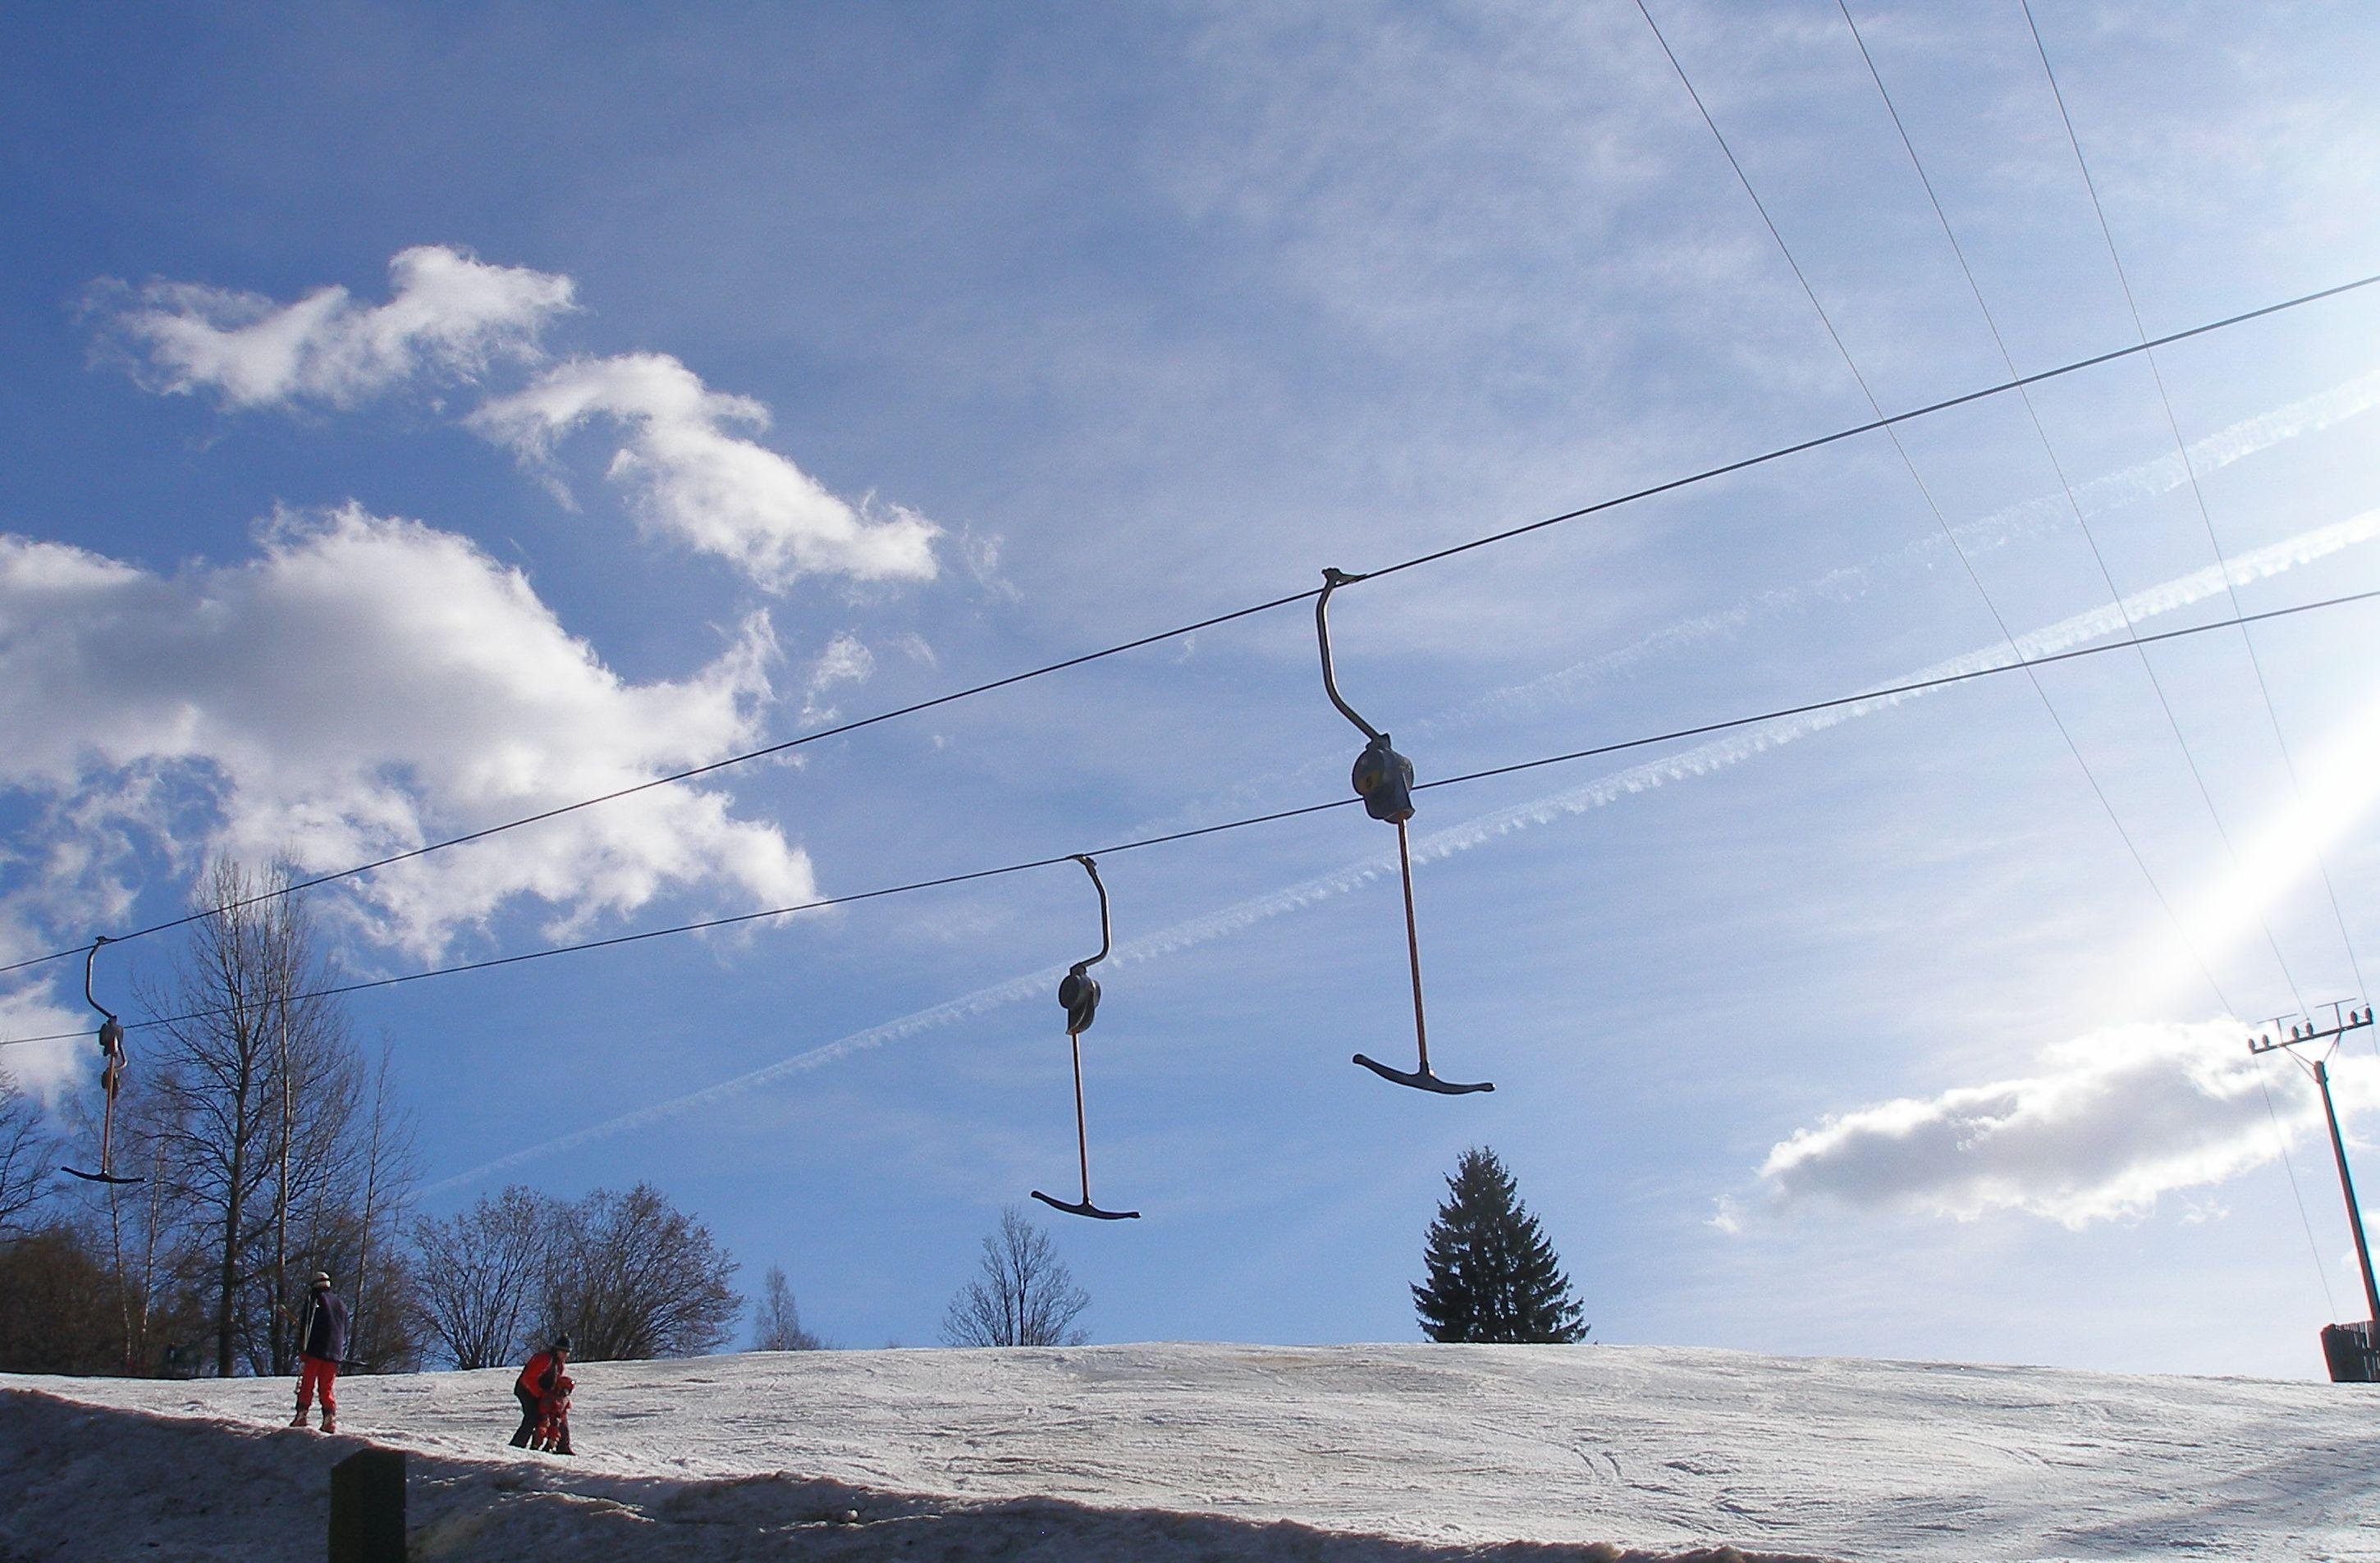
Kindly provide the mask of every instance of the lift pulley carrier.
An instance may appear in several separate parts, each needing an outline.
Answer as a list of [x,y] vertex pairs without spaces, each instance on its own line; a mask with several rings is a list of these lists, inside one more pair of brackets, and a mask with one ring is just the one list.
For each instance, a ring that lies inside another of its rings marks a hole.
[[99,948],[111,940],[105,936],[97,936],[86,958],[85,997],[88,1003],[103,1017],[96,1037],[103,1059],[102,1077],[105,1099],[102,1126],[99,1170],[87,1171],[72,1168],[62,1169],[71,1176],[90,1181],[112,1184],[138,1184],[145,1180],[112,1174],[112,1124],[114,1109],[127,1060],[123,1045],[124,1028],[117,1017],[97,1002],[92,991],[92,969]]
[[1087,1129],[1084,1110],[1080,1036],[1094,1023],[1100,997],[1099,984],[1088,975],[1088,968],[1108,957],[1111,948],[1109,899],[1092,857],[1079,854],[1074,859],[1082,865],[1099,893],[1102,944],[1097,954],[1075,963],[1059,986],[1058,999],[1066,1014],[1066,1028],[1073,1054],[1075,1109],[1082,1193],[1079,1202],[1065,1202],[1037,1189],[1032,1196],[1058,1210],[1084,1218],[1106,1220],[1139,1219],[1138,1211],[1114,1211],[1095,1206],[1088,1193]]
[[1317,603],[1316,618],[1324,686],[1332,704],[1369,740],[1354,765],[1350,781],[1371,818],[1393,824],[1397,830],[1418,1060],[1417,1069],[1409,1072],[1392,1068],[1359,1052],[1352,1061],[1397,1084],[1448,1095],[1493,1091],[1492,1082],[1455,1083],[1439,1078],[1430,1068],[1419,963],[1407,822],[1415,812],[1411,794],[1415,775],[1411,761],[1392,748],[1389,734],[1374,727],[1345,700],[1336,686],[1327,612],[1331,594],[1340,587],[1366,577],[1325,568],[1324,587]]

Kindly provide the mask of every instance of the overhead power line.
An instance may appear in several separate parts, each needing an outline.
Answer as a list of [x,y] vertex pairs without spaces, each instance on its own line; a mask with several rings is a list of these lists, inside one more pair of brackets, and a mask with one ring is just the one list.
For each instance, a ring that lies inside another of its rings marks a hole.
[[[1839,8],[1939,224],[2004,365],[2015,374],[2014,359],[1932,180],[1846,0],[1838,0]],[[2073,489],[2028,388],[2018,387],[2020,400],[2129,636],[2137,648],[2140,643],[2131,616],[2098,540],[2074,495]],[[2161,679],[2144,649],[2138,659],[2225,852],[2237,872],[2241,860]],[[2259,909],[2256,919],[2284,982],[2300,1010],[2305,1008],[2303,996],[2267,919]]]
[[[1869,382],[1695,84],[1645,0],[1636,0],[1638,8],[1742,188],[1779,251],[1866,403],[1880,419],[1883,408]],[[2037,672],[2027,675],[2040,704],[2108,822],[2218,1004],[2228,1010],[2234,1008],[2212,968],[2196,949],[2186,927]],[[1917,491],[2012,655],[2017,655],[2015,635],[1895,427],[1883,430]],[[2243,611],[2234,593],[2233,613]]]
[[[2029,0],[2020,1],[2048,85],[2138,338],[2146,341],[2146,327],[2065,97]],[[2223,576],[2235,616],[2242,608],[2196,466],[2180,430],[2171,397],[2154,351],[2143,354],[2211,551]],[[2253,636],[2243,625],[2241,638],[2294,800],[2302,805],[2303,790],[2289,743],[2285,736]],[[2355,948],[2323,847],[2318,841],[2312,842],[2313,856],[2359,993],[2367,991]]]
[[[2028,0],[2021,0],[2021,6],[2114,271],[2138,338],[2145,341],[2148,333],[2063,91]],[[2241,606],[2195,465],[2180,431],[2170,395],[2154,351],[2143,354],[2214,557],[2223,576],[2235,616]],[[2257,1082],[2329,1315],[2336,1317],[2337,1306],[2285,1135],[2260,1069]],[[2302,808],[2303,792],[2252,635],[2243,623],[2240,632],[2295,801]],[[2369,993],[2324,852],[2318,841],[2313,842],[2314,860],[2359,992]]]
[[[1318,588],[1294,592],[810,733],[562,806],[314,877],[251,897],[112,936],[118,942],[147,937],[261,902],[317,888],[663,786],[667,786],[1231,622],[1318,597]],[[1768,450],[1415,556],[1366,572],[1367,579],[1388,576],[1979,401],[2379,285],[2376,273],[2174,332],[2150,341],[2116,348]],[[86,946],[79,944],[0,966],[0,975],[81,952]]]
[[[991,878],[1075,861],[1085,854],[1102,857],[1338,809],[1362,801],[1349,796],[1075,852],[1063,853],[780,907],[697,921],[339,985],[290,996],[291,1002],[340,996],[789,915],[931,889]],[[1416,784],[1415,792],[1447,788],[1879,700],[1889,700],[2015,672],[2074,661],[2129,648],[2133,643],[2121,640],[1887,685],[1475,770]],[[2380,588],[2143,636],[2141,641],[2155,644],[2380,599]],[[231,1012],[212,1009],[130,1023],[127,1030],[180,1024]],[[86,1031],[0,1040],[0,1048],[86,1037]]]

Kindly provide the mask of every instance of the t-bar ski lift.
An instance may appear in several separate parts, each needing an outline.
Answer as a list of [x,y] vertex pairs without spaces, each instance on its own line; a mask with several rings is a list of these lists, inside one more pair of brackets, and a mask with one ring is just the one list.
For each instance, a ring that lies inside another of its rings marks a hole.
[[1080,1036],[1094,1023],[1100,996],[1099,984],[1088,975],[1088,968],[1108,957],[1111,947],[1109,899],[1092,856],[1078,854],[1075,859],[1084,866],[1099,894],[1102,944],[1097,954],[1075,963],[1059,986],[1058,999],[1066,1014],[1066,1026],[1073,1055],[1075,1108],[1082,1193],[1079,1202],[1065,1202],[1037,1189],[1031,1196],[1056,1209],[1075,1216],[1102,1220],[1138,1219],[1140,1212],[1106,1210],[1092,1204],[1088,1191],[1087,1144],[1083,1096]]
[[1397,833],[1419,1067],[1409,1072],[1394,1069],[1359,1052],[1352,1061],[1397,1084],[1446,1095],[1494,1091],[1492,1082],[1455,1083],[1439,1078],[1430,1068],[1419,963],[1407,823],[1415,811],[1411,795],[1415,775],[1411,761],[1392,748],[1389,734],[1376,728],[1348,704],[1336,686],[1327,612],[1330,596],[1340,586],[1366,578],[1327,567],[1323,573],[1325,584],[1317,604],[1316,618],[1324,686],[1332,704],[1369,740],[1354,763],[1350,781],[1371,818],[1394,824]]
[[124,1028],[117,1017],[96,1000],[92,989],[92,970],[98,948],[111,941],[106,936],[96,936],[86,959],[85,994],[87,1002],[103,1017],[96,1036],[103,1060],[102,1078],[105,1099],[102,1129],[98,1171],[86,1171],[69,1167],[63,1169],[68,1175],[89,1181],[111,1184],[138,1184],[145,1180],[112,1174],[112,1124],[114,1109],[127,1060],[123,1045]]

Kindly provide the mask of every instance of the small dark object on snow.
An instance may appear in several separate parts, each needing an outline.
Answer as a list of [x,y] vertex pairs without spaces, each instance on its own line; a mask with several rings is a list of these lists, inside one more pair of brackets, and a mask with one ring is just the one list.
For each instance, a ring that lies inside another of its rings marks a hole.
[[2373,1324],[2358,1323],[2325,1325],[2321,1331],[2321,1342],[2331,1383],[2380,1383],[2380,1349],[2374,1349]]
[[328,1548],[329,1563],[406,1563],[406,1457],[402,1451],[367,1448],[343,1460],[332,1468]]

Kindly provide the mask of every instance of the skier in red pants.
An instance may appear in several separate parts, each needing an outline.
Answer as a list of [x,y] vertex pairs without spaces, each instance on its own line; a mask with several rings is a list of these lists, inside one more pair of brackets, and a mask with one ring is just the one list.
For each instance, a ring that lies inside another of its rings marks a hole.
[[564,1333],[547,1350],[531,1356],[516,1380],[515,1392],[522,1411],[521,1424],[511,1440],[512,1447],[547,1449],[564,1455],[572,1455],[567,1421],[568,1395],[572,1381],[565,1375],[566,1354],[572,1344],[569,1335]]
[[331,1277],[319,1270],[312,1275],[310,1298],[300,1320],[301,1367],[292,1427],[307,1426],[307,1413],[318,1392],[322,1406],[322,1431],[336,1432],[335,1382],[346,1344],[348,1319],[344,1303],[332,1289]]

